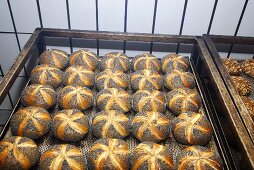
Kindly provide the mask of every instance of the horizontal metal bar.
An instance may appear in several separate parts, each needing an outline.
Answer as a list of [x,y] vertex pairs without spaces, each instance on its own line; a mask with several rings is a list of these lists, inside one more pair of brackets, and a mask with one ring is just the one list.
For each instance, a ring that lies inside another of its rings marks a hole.
[[125,40],[132,41],[136,41],[151,42],[151,41],[155,42],[174,43],[178,43],[195,44],[196,42],[196,38],[195,36],[177,35],[155,34],[137,33],[120,32],[94,31],[73,30],[63,29],[58,29],[42,28],[42,35],[45,36],[54,37],[75,38],[90,39],[111,40],[121,40],[121,41]]
[[28,35],[33,34],[29,32],[18,32],[4,31],[0,31],[1,34],[17,34],[15,33],[19,34],[23,34]]
[[217,35],[210,35],[204,34],[204,36],[209,36],[210,38],[213,42],[214,43],[232,44],[251,45],[254,45],[254,37],[250,37],[238,36],[233,36]]

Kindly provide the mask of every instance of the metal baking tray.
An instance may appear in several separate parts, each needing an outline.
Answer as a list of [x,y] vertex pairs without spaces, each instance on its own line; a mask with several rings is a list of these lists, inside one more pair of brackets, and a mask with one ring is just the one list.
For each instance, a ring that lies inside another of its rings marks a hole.
[[[124,52],[133,51],[137,54],[141,51],[149,51],[155,55],[158,51],[167,53],[172,52],[186,53],[190,55],[191,70],[196,78],[196,86],[202,98],[203,104],[203,108],[212,125],[214,133],[212,144],[208,144],[208,146],[216,149],[219,153],[223,162],[224,169],[234,169],[254,167],[252,154],[254,150],[253,144],[244,125],[240,119],[238,120],[236,109],[228,94],[220,89],[224,85],[214,64],[210,57],[204,42],[200,37],[171,35],[153,34],[124,33],[114,32],[81,31],[77,30],[50,29],[42,28],[44,29],[36,29],[27,42],[11,67],[0,83],[0,104],[9,92],[23,68],[30,71],[27,71],[28,76],[27,83],[24,87],[29,84],[29,75],[31,70],[36,64],[36,62],[26,63],[33,58],[35,62],[41,53],[49,46],[60,46],[69,47],[71,53],[75,47],[90,48],[94,48],[98,55],[104,49],[113,51],[120,50]],[[38,141],[36,141],[39,146],[41,152],[45,151],[48,147],[59,142],[50,136],[49,134]],[[9,122],[12,115],[20,106],[18,99],[16,104],[8,119],[2,127],[0,137],[3,138],[10,135]],[[95,139],[90,132],[86,138],[76,145],[80,147],[85,154]],[[139,142],[131,136],[126,139],[131,149]],[[172,140],[167,139],[164,144],[172,146],[181,150],[181,146]],[[93,109],[88,111],[91,116],[97,111]],[[222,113],[228,115],[228,110],[231,110],[231,116],[225,117]],[[219,107],[216,103],[218,101],[223,101]],[[227,128],[231,128],[231,133],[227,133]],[[211,89],[216,91],[217,93],[211,92]],[[241,163],[242,161],[246,162],[243,166]],[[180,152],[176,149],[172,152]],[[169,116],[173,114],[165,113]],[[224,121],[227,122],[225,128]],[[235,115],[236,119],[231,118]],[[133,112],[128,115],[132,116]],[[235,142],[232,143],[232,138]]]

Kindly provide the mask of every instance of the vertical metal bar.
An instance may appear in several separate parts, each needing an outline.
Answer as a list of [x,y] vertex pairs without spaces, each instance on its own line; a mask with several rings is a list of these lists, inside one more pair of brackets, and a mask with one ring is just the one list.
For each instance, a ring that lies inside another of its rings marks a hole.
[[[183,26],[184,24],[185,16],[187,8],[188,0],[185,0],[183,12],[181,23],[180,28],[179,35],[182,35]],[[176,52],[178,55],[180,44],[181,43],[178,43],[177,46]]]
[[[125,0],[125,8],[124,21],[124,32],[127,32],[127,14],[128,10],[127,12],[128,8],[128,0]],[[127,52],[126,51],[126,40],[124,40],[123,49],[123,53]]]
[[[245,0],[245,2],[240,16],[236,29],[234,33],[234,36],[237,36],[241,23],[245,12],[246,8],[248,4],[248,0]],[[233,48],[233,44],[231,44],[229,50],[227,57],[228,59],[231,53]]]
[[39,19],[40,23],[40,27],[43,28],[43,25],[41,13],[40,4],[39,0],[36,0],[37,7]]
[[[19,40],[17,31],[15,22],[12,10],[11,5],[9,0],[7,0],[7,2],[9,10],[11,17],[12,22],[15,34],[16,40],[18,45],[19,51],[21,51],[21,47],[20,42]],[[24,65],[24,72],[27,79],[28,79],[28,75],[25,67]]]
[[[95,0],[96,6],[96,31],[99,31],[99,22],[98,9],[98,0]],[[97,55],[99,55],[99,39],[97,39]]]
[[[153,17],[152,30],[152,34],[154,34],[155,28],[156,19],[157,9],[158,0],[155,0],[154,9]],[[152,54],[153,48],[153,42],[151,42],[150,47],[150,54]]]
[[[69,2],[70,1],[66,0],[66,5],[67,17],[68,25],[68,29],[71,29],[70,13],[69,10]],[[70,50],[72,54],[73,52],[73,47],[72,42],[72,38],[69,38]]]
[[[14,106],[11,96],[9,91],[8,94],[7,93],[11,106],[13,110]],[[1,75],[4,75],[1,65],[0,66],[0,71]]]
[[216,9],[217,8],[218,0],[215,0],[212,13],[209,24],[207,32],[208,35],[210,32],[213,21]]

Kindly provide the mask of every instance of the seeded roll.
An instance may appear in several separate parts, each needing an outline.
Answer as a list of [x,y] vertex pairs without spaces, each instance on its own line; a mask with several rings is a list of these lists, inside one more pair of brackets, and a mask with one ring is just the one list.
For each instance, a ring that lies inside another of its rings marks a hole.
[[243,102],[247,108],[250,114],[250,117],[251,115],[253,122],[254,120],[254,99],[250,98],[251,97],[242,96],[242,100]]
[[53,88],[57,88],[62,82],[63,77],[63,73],[60,69],[53,67],[52,67],[48,65],[38,65],[32,70],[31,75],[31,83],[34,84],[49,85],[53,87]]
[[107,69],[111,69],[115,68],[116,69],[124,72],[128,71],[130,66],[130,62],[128,56],[125,54],[121,52],[112,52],[107,54],[106,54],[102,59],[100,63],[100,69],[103,70]]
[[92,146],[87,155],[88,155],[88,163],[90,164],[91,168],[91,169],[110,170],[127,170],[129,169],[130,151],[126,142],[120,139],[98,139]]
[[64,69],[68,64],[69,59],[68,55],[65,51],[56,49],[51,49],[44,51],[40,56],[39,62],[41,63],[39,64],[48,64],[59,69]]
[[136,91],[139,90],[160,90],[162,85],[162,77],[157,71],[153,70],[143,69],[145,70],[141,70],[134,72],[131,76],[131,85],[132,89]]
[[32,140],[26,137],[13,136],[2,140],[1,142],[0,140],[0,169],[5,170],[26,170],[31,168],[36,164],[39,159],[40,154],[39,153],[38,148],[35,142]]
[[189,63],[188,59],[183,57],[183,56],[175,54],[169,54],[165,56],[164,56],[161,61],[161,66],[163,74],[164,73],[171,72],[169,71],[176,70],[183,71],[183,72],[187,71],[189,67]]
[[173,161],[173,158],[169,151],[165,146],[151,142],[142,142],[144,143],[140,143],[135,149],[132,158],[132,170],[171,170],[175,169]]
[[141,112],[139,113],[138,113],[133,117],[131,125],[132,133],[138,140],[142,142],[145,141],[149,141],[158,143],[166,139],[169,135],[169,129],[170,121],[166,116],[161,113],[157,112]]
[[247,59],[249,60],[245,60],[242,64],[242,69],[245,74],[251,77],[254,77],[254,59]]
[[92,123],[93,134],[98,138],[117,138],[122,139],[129,135],[129,118],[123,113],[119,111],[115,110],[109,110],[107,111],[102,111],[96,114],[97,115],[93,118]]
[[167,94],[167,104],[170,110],[177,115],[178,115],[183,112],[194,111],[192,112],[197,112],[201,106],[201,99],[198,93],[194,90],[186,88],[178,88],[180,89],[175,89],[171,91]]
[[153,55],[151,54],[146,53],[139,55],[135,56],[132,60],[132,68],[134,71],[146,69],[158,71],[160,70],[160,63],[158,59]]
[[51,123],[51,118],[49,114],[45,109],[38,107],[31,106],[31,107],[22,108],[17,111],[12,117],[10,123],[11,130],[13,135],[18,136],[22,136],[30,138],[35,140],[43,136],[49,132]]
[[187,112],[180,114],[174,121],[172,131],[173,133],[175,138],[179,143],[187,145],[205,145],[211,140],[212,136],[212,128],[210,124],[210,123],[206,117],[199,113],[191,112]]
[[240,64],[235,60],[234,59],[224,58],[226,59],[222,59],[224,65],[229,75],[233,76],[237,76],[240,75],[240,74],[242,71]]
[[92,70],[93,71],[95,70],[99,62],[98,56],[94,53],[88,50],[82,49],[84,50],[79,50],[71,54],[70,59],[70,64],[73,65],[80,65],[84,66],[84,67]]
[[64,74],[63,82],[65,86],[71,85],[75,84],[79,86],[91,88],[94,84],[95,75],[93,71],[90,69],[86,69],[85,67],[81,66],[71,66],[67,68]]
[[195,80],[193,74],[189,72],[184,72],[177,70],[172,70],[171,72],[167,73],[164,77],[164,79],[165,87],[169,89],[170,90],[178,88],[186,87],[187,88],[193,89],[195,86]]
[[108,88],[121,88],[126,89],[128,87],[129,83],[129,77],[123,72],[119,70],[115,69],[106,69],[98,74],[95,79],[95,84],[98,90],[100,90]]
[[138,90],[133,96],[133,107],[134,111],[139,112],[149,111],[158,112],[162,112],[165,110],[166,104],[166,100],[165,95],[161,92],[156,90],[149,92],[151,91],[145,90]]
[[122,89],[113,88],[109,88],[107,89],[102,90],[97,94],[96,101],[97,108],[98,108],[101,110],[118,110],[125,113],[125,112],[129,112],[131,108],[131,97],[129,93]]
[[179,155],[177,159],[177,169],[180,170],[199,170],[203,169],[210,170],[221,170],[223,169],[222,164],[220,158],[218,154],[202,146],[190,146],[183,150]]
[[250,82],[246,78],[238,76],[231,76],[231,81],[232,79],[233,84],[237,91],[241,96],[246,96],[250,94],[252,90],[252,87]]
[[39,169],[48,170],[62,170],[60,169],[67,170],[86,170],[87,168],[86,164],[85,163],[85,159],[83,154],[76,146],[68,144],[57,144],[59,145],[54,145],[41,155],[39,163]]
[[93,96],[93,92],[89,89],[88,88],[74,85],[70,86],[67,86],[60,90],[58,94],[58,104],[61,108],[66,109],[77,109],[82,111],[91,108],[93,105],[93,100],[94,102]]
[[41,107],[47,110],[48,109],[56,105],[56,93],[52,87],[48,85],[43,85],[33,84],[26,87],[21,94],[21,104],[24,106],[36,106]]

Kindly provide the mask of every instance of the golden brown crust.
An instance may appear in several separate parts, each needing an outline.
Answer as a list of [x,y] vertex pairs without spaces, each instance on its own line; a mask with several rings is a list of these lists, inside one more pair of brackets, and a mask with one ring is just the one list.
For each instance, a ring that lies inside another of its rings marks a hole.
[[132,132],[137,139],[142,142],[145,141],[159,142],[162,141],[167,138],[169,134],[169,130],[170,120],[165,116],[161,113],[155,112],[143,112],[141,113],[137,113],[132,120],[132,125],[131,123],[132,131]]
[[129,161],[130,151],[126,142],[122,140],[118,139],[99,139],[101,140],[97,140],[89,151],[88,154],[88,161],[91,165],[93,170],[94,169],[102,170],[104,169],[119,170],[128,170],[129,168]]
[[218,154],[213,152],[206,148],[201,146],[192,146],[183,150],[181,154],[178,157],[178,170],[195,169],[200,170],[204,169],[219,170],[223,169]]
[[161,61],[162,68],[162,72],[165,73],[169,72],[173,70],[187,71],[189,67],[189,63],[188,59],[183,57],[183,56],[175,54],[167,54],[169,55],[164,56]]
[[231,76],[231,81],[232,79],[233,84],[235,87],[237,91],[240,95],[245,96],[250,94],[252,90],[252,87],[249,81],[245,78],[238,76]]
[[48,64],[59,69],[63,69],[67,66],[69,58],[68,60],[68,54],[64,51],[56,49],[51,49],[44,51],[40,56],[40,64]]
[[129,93],[122,89],[112,88],[107,88],[109,89],[104,89],[100,91],[97,95],[96,99],[96,103],[97,107],[101,110],[107,110],[105,111],[112,110],[118,110],[122,112],[126,112],[130,111],[131,107],[131,97]]
[[158,59],[153,55],[151,54],[146,53],[139,55],[135,56],[132,60],[132,68],[134,71],[146,69],[154,70],[159,71],[160,69],[160,63]]
[[254,99],[250,98],[251,97],[242,96],[242,99],[249,112],[251,117],[252,117],[252,118],[254,122]]
[[229,75],[234,76],[240,75],[240,74],[242,70],[240,65],[237,61],[233,59],[225,58],[226,59],[222,59],[224,65]]
[[133,161],[131,170],[145,169],[150,170],[169,169],[167,170],[174,169],[174,165],[173,162],[172,157],[169,153],[169,152],[165,146],[151,142],[142,142],[144,143],[140,143],[135,149],[133,155]]
[[70,64],[73,65],[81,65],[92,70],[93,71],[95,70],[97,66],[99,61],[98,56],[94,53],[88,50],[86,50],[82,49],[84,50],[79,50],[71,54],[70,59]]
[[129,118],[123,113],[119,111],[113,110],[109,110],[107,111],[102,111],[96,114],[92,121],[93,133],[96,137],[101,138],[124,138],[129,135]]
[[243,72],[249,76],[254,77],[254,59],[247,59],[249,60],[245,60],[242,64],[242,68]]
[[81,151],[76,147],[72,145],[64,144],[59,144],[61,145],[56,145],[42,154],[40,160],[39,165],[40,169],[56,170],[57,169],[67,169],[84,170],[86,169],[84,156],[83,155]]
[[30,139],[25,137],[21,137],[17,136],[18,137],[12,137],[5,139],[2,141],[0,141],[0,169],[25,169],[23,170],[29,169],[38,161],[39,155],[38,148],[34,141]]

